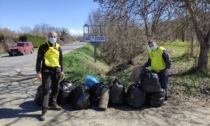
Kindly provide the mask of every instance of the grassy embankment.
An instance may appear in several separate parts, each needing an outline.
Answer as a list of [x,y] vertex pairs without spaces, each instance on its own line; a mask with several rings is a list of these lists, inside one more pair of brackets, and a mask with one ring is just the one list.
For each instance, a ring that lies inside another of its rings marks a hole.
[[[170,71],[169,82],[170,94],[173,96],[202,96],[209,95],[210,83],[210,73],[199,72],[192,68],[197,64],[197,58],[193,58],[188,55],[188,44],[185,42],[168,42],[161,44],[164,47],[169,51],[171,57],[172,63],[172,67]],[[65,63],[64,64],[65,68],[66,78],[76,83],[84,81],[84,77],[89,74],[94,75],[98,77],[103,81],[107,80],[108,77],[104,75],[111,67],[107,66],[101,59],[99,56],[96,64],[94,61],[93,56],[93,47],[90,45],[86,45],[74,51],[69,53],[64,56]],[[125,70],[118,72],[112,76],[118,77],[122,84],[124,84],[126,87],[132,83],[127,79],[133,67],[133,66]],[[138,65],[144,63],[147,59],[147,54],[138,56],[134,60],[134,64]],[[197,46],[195,51],[198,50],[198,44]],[[98,56],[100,53],[98,51]]]
[[93,75],[99,78],[100,78],[101,81],[104,81],[105,77],[105,73],[110,69],[101,59],[99,55],[101,54],[99,53],[101,52],[97,51],[97,61],[95,64],[94,59],[94,55],[93,46],[89,44],[86,45],[71,52],[65,55],[64,56],[64,67],[67,80],[68,79],[75,83],[82,82],[84,82],[84,79],[86,75]]
[[171,74],[170,72],[169,83],[169,87],[173,96],[187,95],[188,96],[202,96],[209,95],[208,89],[209,90],[210,88],[210,73],[205,72],[196,70],[195,67],[197,63],[199,49],[199,45],[197,44],[194,45],[194,58],[189,56],[189,51],[188,47],[189,47],[188,43],[184,42],[180,42],[170,43],[169,42],[162,45],[168,49],[171,56],[172,63]]

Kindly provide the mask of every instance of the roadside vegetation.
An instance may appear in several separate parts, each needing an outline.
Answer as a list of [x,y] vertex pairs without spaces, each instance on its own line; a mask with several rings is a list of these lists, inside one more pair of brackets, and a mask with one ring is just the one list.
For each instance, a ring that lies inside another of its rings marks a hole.
[[6,28],[0,28],[0,55],[5,54],[7,53],[7,49],[10,47],[15,46],[17,42],[26,42],[24,41],[32,42],[34,47],[37,48],[46,41],[49,31],[53,30],[57,32],[58,36],[58,38],[57,42],[62,45],[64,44],[71,43],[79,39],[78,36],[74,36],[69,33],[68,29],[61,27],[50,26],[50,25],[43,23],[39,24],[37,24],[33,27],[35,28],[24,27],[19,31],[21,32],[16,32]]
[[[172,63],[172,67],[170,71],[169,80],[170,96],[174,98],[181,98],[184,96],[189,97],[187,96],[203,97],[210,95],[210,84],[209,86],[210,78],[210,73],[206,71],[199,71],[195,68],[197,60],[197,53],[194,53],[195,56],[192,57],[188,52],[189,45],[188,42],[181,42],[177,41],[175,42],[168,42],[160,43],[160,45],[166,48],[169,52],[171,57]],[[108,76],[105,74],[110,70],[111,70],[113,66],[109,66],[104,62],[100,56],[100,52],[98,49],[98,56],[97,63],[94,62],[93,53],[93,46],[89,44],[84,46],[69,53],[64,56],[64,62],[66,78],[76,84],[80,82],[84,82],[85,75],[93,75],[99,78],[101,82],[107,84],[110,79],[114,78],[118,78],[121,83],[126,87],[133,83],[128,80],[128,77],[133,67],[140,65],[146,62],[147,58],[147,53],[143,53],[140,55],[136,56],[133,60],[134,65],[131,65],[127,68],[116,72]]]
[[194,52],[194,56],[190,56],[189,49],[189,43],[185,42],[174,42],[172,43],[168,42],[163,44],[164,47],[166,47],[171,55],[171,59],[173,64],[172,66],[170,75],[169,80],[169,86],[171,90],[171,93],[174,97],[182,95],[193,96],[201,96],[210,95],[210,84],[209,86],[210,79],[210,75],[209,70],[198,70],[196,67],[198,57],[199,47],[198,43],[195,44]]
[[75,83],[83,82],[86,75],[90,75],[97,76],[102,81],[104,81],[106,78],[105,74],[110,68],[109,66],[105,64],[105,62],[101,59],[99,50],[98,52],[97,50],[97,61],[95,64],[94,59],[94,55],[93,46],[90,44],[86,44],[86,45],[73,51],[68,53],[65,55],[64,56],[64,67],[67,80],[68,79]]

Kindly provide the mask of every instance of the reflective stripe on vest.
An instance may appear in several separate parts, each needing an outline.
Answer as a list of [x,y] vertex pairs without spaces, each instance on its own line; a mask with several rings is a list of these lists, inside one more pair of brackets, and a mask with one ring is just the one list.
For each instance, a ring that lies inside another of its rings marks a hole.
[[154,70],[156,72],[160,72],[160,70],[162,70],[166,68],[166,64],[162,56],[163,52],[163,50],[166,48],[160,47],[156,48],[158,49],[151,51],[150,49],[149,56],[151,60],[151,70]]
[[44,55],[45,65],[49,67],[61,67],[59,61],[60,54],[58,50],[60,46],[60,45],[56,43],[54,48],[54,46],[50,47],[48,43],[47,42],[49,48]]

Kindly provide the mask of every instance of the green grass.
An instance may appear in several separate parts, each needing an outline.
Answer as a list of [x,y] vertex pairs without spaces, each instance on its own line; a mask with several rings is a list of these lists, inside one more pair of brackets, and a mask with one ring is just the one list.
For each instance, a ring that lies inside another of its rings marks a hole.
[[209,81],[210,83],[210,73],[201,71],[198,71],[195,67],[197,63],[199,47],[198,43],[195,44],[195,52],[196,52],[194,57],[189,56],[189,43],[187,42],[165,42],[167,43],[162,43],[161,46],[164,46],[169,52],[171,57],[172,65],[170,72],[169,83],[168,83],[170,91],[172,96],[180,95],[191,96],[201,96],[209,95],[204,91],[201,89],[206,89],[210,88]]
[[[195,68],[197,61],[197,57],[190,57],[188,52],[189,44],[186,42],[164,42],[166,43],[162,43],[159,45],[164,47],[168,50],[172,62],[172,66],[170,70],[169,82],[168,85],[170,90],[170,94],[168,94],[172,97],[183,96],[203,96],[210,95],[204,91],[208,91],[205,89],[210,89],[210,83],[209,85],[210,79],[210,73],[205,72],[196,70]],[[129,77],[131,71],[134,66],[133,66],[128,69],[118,72],[116,75],[127,88],[132,82],[128,81],[128,75]],[[147,54],[143,54],[138,56],[134,59],[136,65],[144,64],[147,60]]]
[[162,46],[166,48],[170,55],[170,56],[172,63],[172,67],[173,73],[178,73],[189,70],[190,69],[196,65],[196,60],[197,58],[190,57],[189,55],[188,46],[189,48],[189,43],[187,42],[181,42],[175,41],[177,42],[167,42],[160,44]]
[[[187,55],[187,51],[188,43],[186,42],[166,42],[162,43],[159,43],[160,46],[162,46],[167,49],[168,53],[169,52],[172,63],[171,73],[181,73],[190,69],[195,65],[194,63],[195,59]],[[133,82],[128,81],[128,76],[130,75],[131,71],[134,66],[131,67],[131,68],[121,71],[114,75],[116,76],[123,82],[126,87],[127,87]],[[148,53],[146,53],[141,55],[140,55],[135,58],[134,59],[135,64],[138,65],[143,65],[148,59]]]
[[[168,50],[172,62],[172,66],[170,70],[169,82],[168,84],[170,92],[170,97],[193,96],[209,96],[208,90],[210,90],[210,73],[196,70],[195,66],[197,62],[197,56],[190,57],[188,52],[189,44],[186,42],[167,42],[159,44],[164,47]],[[117,77],[122,84],[127,88],[130,84],[134,83],[128,80],[128,76],[130,75],[131,71],[134,66],[132,66],[129,68],[118,72],[108,77],[104,74],[111,68],[105,64],[99,56],[97,63],[94,62],[93,55],[93,46],[88,44],[74,51],[69,53],[64,56],[64,62],[66,77],[70,80],[74,82],[83,82],[86,75],[93,75],[100,78],[101,82],[106,81],[111,78]],[[134,60],[136,65],[140,65],[146,62],[148,57],[147,53],[137,56]],[[100,53],[98,50],[98,56]]]
[[99,56],[101,52],[97,51],[98,58],[97,56],[97,61],[95,64],[93,56],[94,52],[93,50],[93,46],[89,44],[88,44],[71,52],[65,55],[64,56],[64,67],[67,80],[68,79],[75,83],[84,82],[84,79],[86,75],[93,75],[97,77],[102,81],[104,80],[104,75],[110,68],[103,62]]

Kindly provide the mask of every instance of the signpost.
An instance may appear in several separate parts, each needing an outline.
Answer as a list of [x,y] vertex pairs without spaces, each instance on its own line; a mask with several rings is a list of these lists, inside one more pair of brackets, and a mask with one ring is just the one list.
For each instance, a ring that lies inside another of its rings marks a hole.
[[83,27],[83,30],[84,42],[88,42],[92,44],[94,47],[94,61],[95,63],[97,58],[96,57],[97,54],[96,49],[99,44],[107,41],[105,36],[104,33],[106,32],[103,32],[104,28],[102,25],[88,25],[86,23]]
[[85,38],[85,42],[106,42],[106,37],[104,36],[86,36]]

